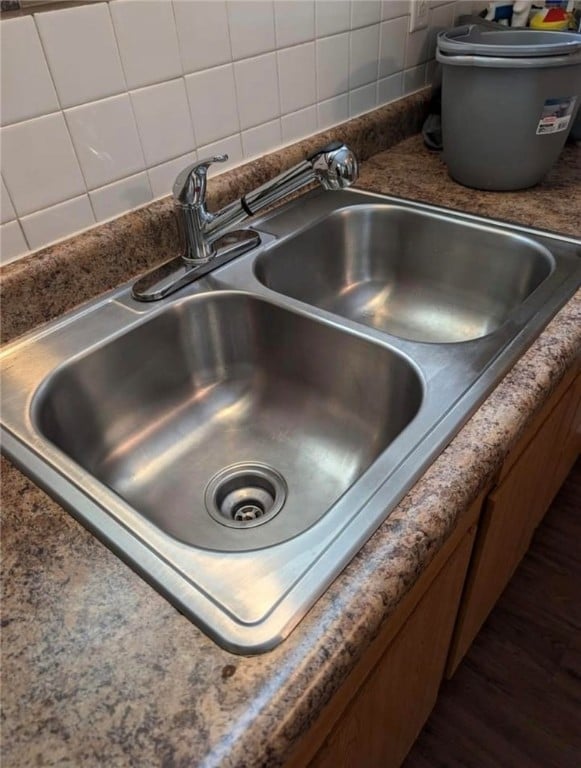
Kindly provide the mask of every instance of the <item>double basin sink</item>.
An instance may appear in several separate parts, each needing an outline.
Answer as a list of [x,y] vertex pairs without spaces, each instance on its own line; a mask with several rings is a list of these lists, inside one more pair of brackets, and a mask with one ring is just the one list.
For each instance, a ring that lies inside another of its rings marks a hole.
[[570,238],[504,225],[408,201],[353,191],[308,193],[253,223],[262,240],[260,247],[215,270],[167,300],[150,304],[135,302],[127,285],[7,346],[3,353],[2,424],[3,448],[7,455],[220,644],[238,653],[265,652],[284,638],[399,501],[581,282],[581,243]]

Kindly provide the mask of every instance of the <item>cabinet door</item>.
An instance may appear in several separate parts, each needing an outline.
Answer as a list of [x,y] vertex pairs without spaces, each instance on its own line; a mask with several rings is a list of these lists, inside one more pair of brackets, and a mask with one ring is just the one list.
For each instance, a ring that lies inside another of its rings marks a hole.
[[453,641],[446,675],[451,676],[512,576],[529,546],[533,534],[572,466],[579,451],[578,428],[580,389],[579,376],[562,396],[504,477],[501,483],[490,495],[484,509]]
[[475,531],[475,526],[465,536],[398,633],[338,721],[309,766],[313,768],[337,768],[341,766],[364,766],[368,768],[395,768],[401,764],[413,744],[435,703],[445,664],[450,640]]

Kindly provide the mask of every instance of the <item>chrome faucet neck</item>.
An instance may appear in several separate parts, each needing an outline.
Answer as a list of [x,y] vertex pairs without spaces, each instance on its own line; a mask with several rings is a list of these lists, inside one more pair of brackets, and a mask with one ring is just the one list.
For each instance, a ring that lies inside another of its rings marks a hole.
[[187,263],[204,263],[215,256],[214,244],[228,229],[317,180],[325,189],[334,190],[348,187],[356,180],[358,173],[358,164],[354,153],[342,142],[333,142],[314,153],[304,161],[285,171],[215,214],[210,213],[206,207],[207,172],[212,163],[227,161],[228,155],[217,155],[188,166],[177,176],[173,189],[174,202],[182,244],[182,256]]
[[[332,142],[307,158],[216,213],[209,212],[206,207],[207,173],[212,163],[227,161],[228,155],[217,155],[192,164],[179,173],[173,187],[173,197],[181,243],[181,256],[177,259],[180,276],[173,285],[165,273],[162,281],[155,281],[155,274],[141,279],[134,287],[133,294],[138,300],[153,301],[163,297],[221,263],[255,247],[260,243],[259,234],[251,232],[232,233],[232,228],[267,207],[276,203],[316,181],[329,190],[337,190],[350,186],[358,177],[358,162],[353,152],[341,142]],[[167,264],[163,268],[167,273]]]

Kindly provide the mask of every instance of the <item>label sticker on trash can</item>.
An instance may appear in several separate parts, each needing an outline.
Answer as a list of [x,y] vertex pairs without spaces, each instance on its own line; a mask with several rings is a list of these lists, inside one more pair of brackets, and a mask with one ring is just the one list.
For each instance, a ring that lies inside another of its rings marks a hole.
[[547,99],[544,103],[543,110],[536,131],[536,135],[556,133],[565,130],[568,128],[576,102],[576,97],[566,97],[564,98]]

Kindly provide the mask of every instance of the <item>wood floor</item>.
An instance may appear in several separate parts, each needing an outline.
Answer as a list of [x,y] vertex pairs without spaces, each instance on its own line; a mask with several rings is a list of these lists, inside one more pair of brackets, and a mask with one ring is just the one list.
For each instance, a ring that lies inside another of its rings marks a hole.
[[436,707],[405,763],[405,768],[581,768],[581,463],[579,459],[536,533],[530,550],[452,680],[444,683]]

